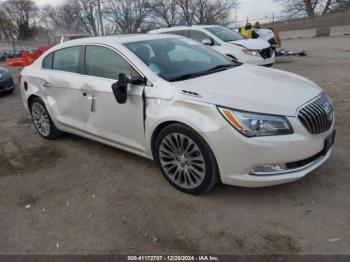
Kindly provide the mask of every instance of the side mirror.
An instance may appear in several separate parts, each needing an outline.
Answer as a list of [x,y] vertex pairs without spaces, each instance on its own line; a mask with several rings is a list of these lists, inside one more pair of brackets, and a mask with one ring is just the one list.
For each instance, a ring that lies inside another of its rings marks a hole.
[[128,83],[132,84],[133,85],[146,85],[146,81],[147,82],[145,78],[140,76],[136,76],[138,77],[133,77],[130,79],[128,79]]
[[123,104],[126,102],[127,98],[127,93],[128,83],[129,81],[127,77],[124,73],[120,73],[119,75],[119,79],[116,83],[112,84],[112,88],[114,95],[116,99],[119,104]]
[[202,44],[209,46],[215,45],[214,44],[214,43],[212,39],[204,39],[203,41],[202,39]]

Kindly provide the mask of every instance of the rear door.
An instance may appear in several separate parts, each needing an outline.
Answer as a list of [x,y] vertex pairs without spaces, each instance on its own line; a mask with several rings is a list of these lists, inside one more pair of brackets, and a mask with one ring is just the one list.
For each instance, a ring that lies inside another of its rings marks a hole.
[[91,102],[85,98],[88,96],[89,90],[82,80],[82,76],[79,72],[82,46],[75,46],[58,50],[46,57],[43,62],[43,72],[42,77],[40,80],[41,87],[46,96],[51,115],[61,124],[67,125],[68,127],[84,130],[89,115],[91,104]]
[[112,91],[112,84],[116,82],[120,73],[124,73],[129,77],[136,77],[138,74],[125,58],[112,48],[106,46],[88,45],[85,50],[85,69],[84,84],[93,92],[93,107],[90,113],[87,123],[87,131],[93,134],[120,144],[123,146],[127,146],[140,151],[144,151],[145,147],[144,141],[143,96],[144,86],[133,85],[129,85],[128,90],[128,98],[125,104],[119,104],[116,100]]

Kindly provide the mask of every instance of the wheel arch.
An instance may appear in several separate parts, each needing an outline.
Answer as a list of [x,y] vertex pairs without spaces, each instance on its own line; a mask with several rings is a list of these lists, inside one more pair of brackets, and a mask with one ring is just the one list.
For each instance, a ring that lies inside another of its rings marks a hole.
[[38,95],[32,94],[28,97],[27,102],[28,108],[30,111],[30,106],[32,101],[33,101],[34,98],[38,98],[41,99]]
[[171,124],[178,123],[188,127],[192,129],[202,137],[210,147],[212,147],[211,142],[208,136],[211,133],[219,130],[228,123],[222,118],[215,106],[208,106],[204,104],[190,104],[178,103],[174,103],[160,108],[156,112],[148,111],[150,113],[150,117],[146,121],[146,131],[145,135],[147,151],[154,157],[154,143],[157,136],[164,128]]
[[204,134],[206,133],[200,132],[197,125],[194,129],[194,127],[190,125],[180,121],[166,121],[161,123],[155,128],[155,129],[152,135],[151,141],[151,145],[153,158],[154,160],[158,161],[156,156],[157,156],[156,150],[155,145],[156,147],[156,139],[159,134],[167,127],[174,124],[178,124],[190,129],[194,132],[197,133],[198,136],[202,138],[207,145],[207,146],[211,153],[213,157],[214,162],[218,172],[218,176],[216,181],[221,183],[220,168],[219,164],[217,160],[217,157],[213,149],[211,144],[208,140],[208,137]]
[[163,129],[172,124],[179,123],[177,124],[182,124],[187,126],[187,125],[181,122],[175,121],[167,121],[160,123],[154,130],[151,137],[151,152],[154,159],[155,157],[155,140],[156,138]]

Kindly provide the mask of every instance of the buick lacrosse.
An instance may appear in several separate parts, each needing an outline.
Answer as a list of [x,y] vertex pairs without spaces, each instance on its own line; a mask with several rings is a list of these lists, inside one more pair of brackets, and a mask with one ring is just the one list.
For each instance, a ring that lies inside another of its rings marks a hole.
[[72,133],[107,144],[156,161],[164,177],[176,188],[186,193],[200,193],[208,190],[218,183],[248,187],[270,186],[294,181],[304,176],[325,162],[330,156],[335,134],[333,106],[329,96],[315,84],[305,78],[286,72],[245,64],[239,64],[198,42],[179,36],[142,34],[78,39],[60,44],[50,49],[31,65],[22,70],[20,88],[25,106],[31,114],[35,128],[41,136],[47,139],[57,138],[62,131]]

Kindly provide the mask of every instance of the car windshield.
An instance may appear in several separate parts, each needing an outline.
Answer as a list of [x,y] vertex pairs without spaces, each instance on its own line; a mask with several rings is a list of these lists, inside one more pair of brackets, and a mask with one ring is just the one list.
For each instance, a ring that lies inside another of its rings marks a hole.
[[244,37],[243,37],[237,32],[231,30],[225,27],[219,26],[221,27],[214,27],[206,28],[206,30],[207,30],[223,41],[226,42],[236,41],[240,40],[244,40]]
[[185,38],[169,38],[126,43],[125,45],[135,54],[155,73],[159,76],[168,81],[179,81],[197,77],[213,73],[239,65],[229,59],[213,50],[193,40]]

